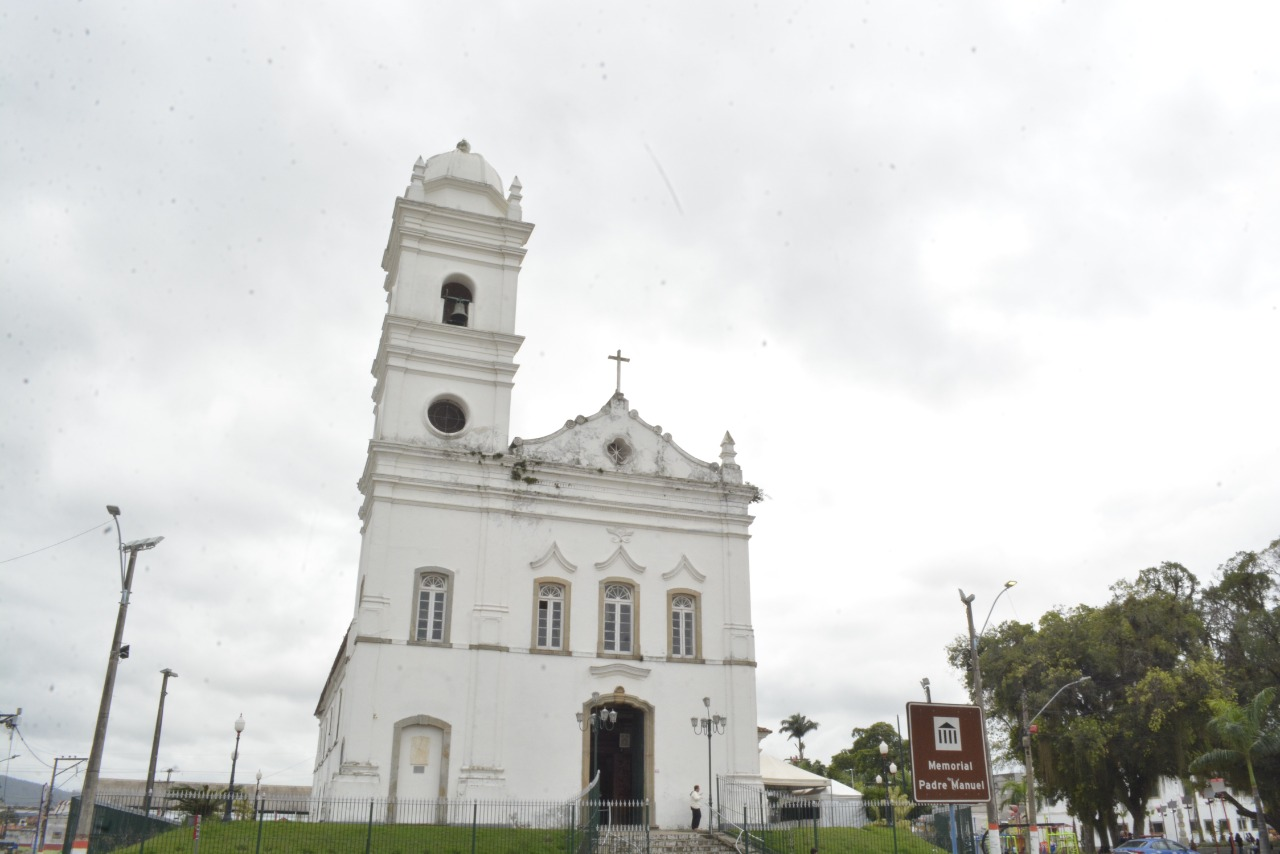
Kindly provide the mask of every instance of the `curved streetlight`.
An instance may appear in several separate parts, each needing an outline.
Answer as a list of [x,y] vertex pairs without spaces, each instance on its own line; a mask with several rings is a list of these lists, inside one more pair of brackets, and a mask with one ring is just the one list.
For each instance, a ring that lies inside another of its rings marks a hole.
[[[123,543],[119,519],[121,512],[118,506],[108,505],[106,509],[112,517],[116,526],[121,569],[121,593],[115,629],[110,649],[106,675],[89,758],[81,791],[81,807],[75,831],[75,840],[89,842],[92,831],[96,794],[118,663],[121,658],[127,657],[128,649],[122,642],[137,555],[139,551],[152,549],[162,541],[165,537],[154,537]],[[127,567],[124,559],[128,553]]]
[[[978,637],[985,631],[996,603],[1002,595],[1017,584],[1014,579],[1006,582],[993,601],[983,626],[982,632],[975,632],[972,605],[975,598],[974,594],[965,595],[963,589],[959,589],[960,598],[965,607],[970,641],[970,663],[973,680],[973,704],[983,707],[983,692],[978,650]],[[998,821],[993,793],[989,791],[986,806],[988,831],[987,836],[987,849],[990,854],[999,854]],[[989,782],[991,765],[990,748],[985,727],[985,715],[983,715],[983,748]]]
[[232,761],[230,781],[228,789],[224,820],[229,822],[232,817],[235,771],[238,758],[238,747],[241,735],[245,727],[245,722],[242,712],[234,725],[236,735],[235,746],[231,757]]
[[1024,688],[1022,696],[1024,760],[1026,769],[1025,780],[1028,815],[1028,835],[1029,851],[1037,851],[1035,835],[1038,831],[1037,825],[1036,806],[1035,781],[1030,737],[1033,732],[1034,723],[1062,692],[1071,687],[1092,679],[1087,675],[1062,685],[1033,717],[1027,718],[1026,692]]

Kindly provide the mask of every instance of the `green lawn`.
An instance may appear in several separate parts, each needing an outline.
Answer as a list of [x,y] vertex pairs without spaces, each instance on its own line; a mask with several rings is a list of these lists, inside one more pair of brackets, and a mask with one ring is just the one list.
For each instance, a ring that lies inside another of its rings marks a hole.
[[[840,828],[824,827],[817,830],[817,845],[821,854],[895,854],[894,838],[891,830],[883,827],[853,828]],[[779,854],[808,854],[814,843],[814,831],[812,826],[783,830],[769,830],[752,834]],[[935,846],[914,836],[908,831],[898,830],[896,854],[948,854]]]
[[[569,854],[569,832],[564,830],[543,830],[425,825],[373,825],[372,831],[364,824],[269,822],[262,823],[259,847],[259,824],[252,822],[211,822],[201,827],[199,854],[365,854],[367,843],[372,854],[530,854]],[[145,854],[191,854],[194,850],[191,827],[180,827],[145,842]],[[139,844],[114,849],[112,854],[140,854]]]
[[[303,822],[263,822],[259,844],[259,824],[248,821],[212,822],[202,826],[199,854],[365,854],[366,850],[375,854],[573,854],[568,830],[546,830],[429,825],[373,825],[371,834],[366,824]],[[895,854],[893,833],[886,827],[863,828],[819,828],[817,844],[821,854]],[[809,854],[815,835],[811,825],[753,833],[778,854]],[[191,827],[180,827],[148,840],[142,854],[195,854]],[[897,836],[896,854],[949,854],[901,829]],[[141,854],[139,845],[115,848],[111,854]]]

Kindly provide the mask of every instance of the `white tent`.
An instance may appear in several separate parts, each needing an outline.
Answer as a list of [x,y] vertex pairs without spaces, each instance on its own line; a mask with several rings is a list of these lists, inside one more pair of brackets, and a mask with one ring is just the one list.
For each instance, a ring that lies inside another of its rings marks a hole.
[[825,826],[863,826],[867,821],[861,793],[855,789],[837,781],[817,775],[761,752],[760,763],[761,777],[766,788],[774,791],[786,790],[786,797],[816,801],[819,805],[820,825]]
[[760,760],[760,773],[765,786],[770,789],[784,789],[794,795],[810,795],[827,789],[834,781],[797,767],[777,758],[761,753]]

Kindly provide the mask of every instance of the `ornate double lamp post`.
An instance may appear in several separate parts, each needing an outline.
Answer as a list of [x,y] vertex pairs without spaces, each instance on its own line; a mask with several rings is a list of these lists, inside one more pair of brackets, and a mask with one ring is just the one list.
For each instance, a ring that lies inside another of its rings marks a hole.
[[876,783],[885,785],[885,790],[887,810],[887,819],[892,829],[894,852],[898,853],[897,829],[893,809],[893,803],[890,784],[898,769],[895,763],[888,761],[889,746],[883,739],[879,745],[879,750],[885,771],[884,778],[877,774]]
[[238,759],[238,747],[241,735],[245,727],[245,722],[242,713],[236,721],[234,726],[236,734],[235,746],[231,757],[232,761],[230,781],[228,789],[224,819],[226,821],[230,821],[232,817],[233,802],[234,794],[234,786],[236,763]]
[[712,769],[711,740],[713,734],[724,734],[727,723],[727,716],[717,715],[712,715],[710,709],[711,700],[704,696],[705,718],[691,717],[691,725],[696,735],[706,735],[707,742],[708,786],[707,792],[708,800],[708,822],[707,827],[708,833],[713,832],[715,812],[714,807],[714,791],[712,783]]
[[599,772],[598,757],[598,748],[599,734],[600,730],[610,731],[614,729],[617,719],[617,712],[607,707],[600,707],[597,711],[597,706],[600,696],[598,692],[592,692],[591,709],[589,716],[584,716],[583,712],[576,713],[576,718],[580,731],[586,732],[589,726],[592,736],[591,763],[589,777]]

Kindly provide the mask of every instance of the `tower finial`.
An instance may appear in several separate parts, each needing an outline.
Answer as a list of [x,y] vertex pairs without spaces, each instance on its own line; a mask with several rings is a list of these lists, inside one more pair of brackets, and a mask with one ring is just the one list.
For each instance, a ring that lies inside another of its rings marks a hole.
[[720,458],[722,467],[736,467],[735,458],[736,458],[735,443],[730,433],[727,430],[721,443],[721,453]]
[[456,149],[465,153],[470,153],[471,147],[469,143],[466,139],[461,139],[457,144]]
[[522,185],[517,175],[512,182],[509,189],[508,204],[508,219],[517,220],[522,220]]

